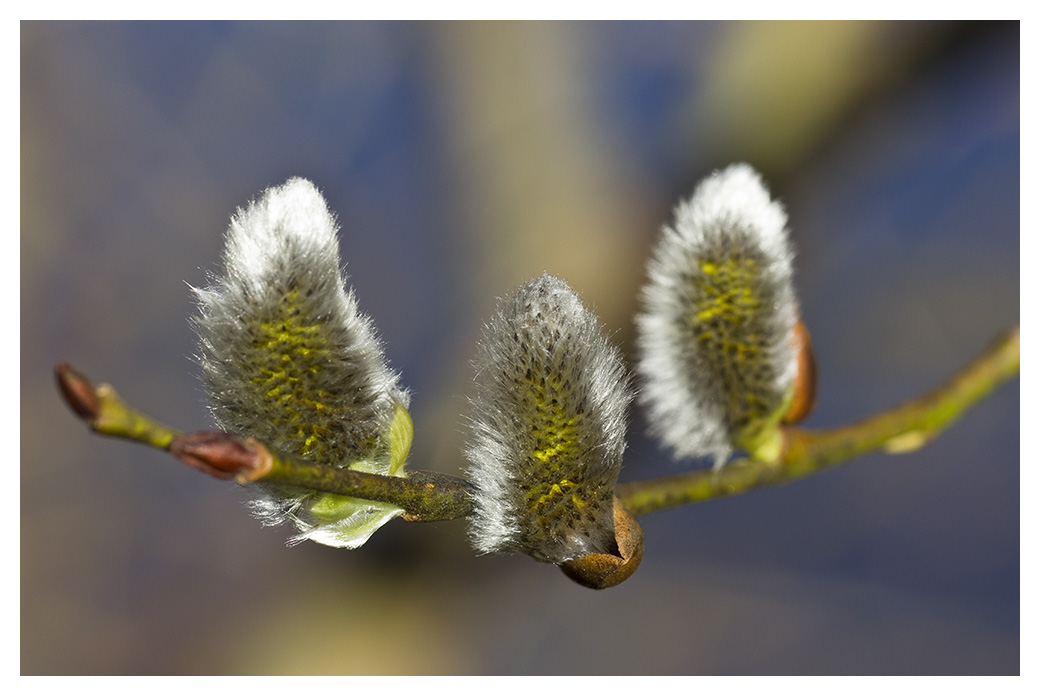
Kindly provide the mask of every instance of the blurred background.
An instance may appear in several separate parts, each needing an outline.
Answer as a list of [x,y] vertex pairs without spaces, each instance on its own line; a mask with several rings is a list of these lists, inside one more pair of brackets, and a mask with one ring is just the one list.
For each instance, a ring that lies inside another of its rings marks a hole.
[[[24,674],[332,673],[337,674],[818,674],[1003,674],[1019,672],[1019,386],[1007,384],[929,446],[905,456],[872,455],[790,486],[645,516],[646,557],[631,581],[600,593],[580,588],[554,568],[520,556],[475,557],[461,521],[423,525],[393,521],[357,551],[284,544],[290,529],[260,527],[244,510],[245,490],[199,475],[158,452],[89,434],[57,397],[51,369],[66,360],[166,423],[186,430],[210,427],[196,364],[190,288],[216,269],[229,216],[265,188],[297,174],[315,180],[340,218],[342,253],[361,304],[380,329],[390,361],[413,392],[413,467],[458,473],[474,343],[497,298],[543,270],[560,275],[581,292],[628,354],[647,252],[677,201],[714,169],[739,160],[759,168],[790,214],[802,311],[814,337],[820,373],[818,405],[807,426],[834,427],[913,397],[951,374],[1019,318],[1020,80],[1018,24],[872,23],[28,23],[21,24],[21,669]],[[623,481],[675,473],[705,462],[675,462],[644,435],[639,409],[632,414]]]

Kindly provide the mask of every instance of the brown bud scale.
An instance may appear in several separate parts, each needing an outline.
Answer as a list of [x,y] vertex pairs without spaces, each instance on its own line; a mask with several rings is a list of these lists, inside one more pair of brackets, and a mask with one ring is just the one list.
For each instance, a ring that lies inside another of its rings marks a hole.
[[243,440],[227,433],[212,431],[205,431],[179,435],[169,444],[169,451],[184,463],[217,478],[225,480],[235,478],[250,480],[254,472],[263,468],[266,451],[255,440],[249,439]]
[[96,420],[100,412],[100,402],[93,386],[87,378],[76,371],[69,364],[61,363],[55,367],[55,374],[59,388],[67,404],[81,418],[88,421]]
[[797,364],[796,373],[793,385],[794,394],[790,405],[782,420],[783,423],[797,423],[809,415],[815,405],[816,379],[816,370],[814,353],[811,338],[807,328],[800,319],[794,327],[794,341]]
[[563,563],[559,566],[566,575],[579,584],[594,589],[605,589],[619,584],[630,577],[638,567],[642,559],[644,548],[644,536],[642,528],[616,496],[613,505],[615,534],[618,550],[618,555],[601,553],[588,554]]

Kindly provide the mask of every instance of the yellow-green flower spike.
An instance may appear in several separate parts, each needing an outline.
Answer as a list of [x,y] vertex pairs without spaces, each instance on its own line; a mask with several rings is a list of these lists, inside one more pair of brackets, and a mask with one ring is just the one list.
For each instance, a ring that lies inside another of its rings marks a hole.
[[[335,220],[318,189],[309,181],[295,178],[264,192],[258,200],[237,211],[227,232],[223,275],[214,279],[211,287],[197,291],[199,311],[194,323],[200,338],[200,357],[213,414],[221,427],[240,435],[254,437],[275,449],[320,463],[384,475],[401,475],[411,436],[411,422],[407,415],[408,394],[398,386],[398,376],[388,368],[370,320],[359,312],[353,291],[347,291],[340,265]],[[377,528],[403,511],[395,506],[309,491],[267,487],[263,496],[252,503],[254,512],[266,525],[291,521],[300,532],[290,542],[310,539],[327,545],[352,548],[364,543]]]
[[650,430],[678,456],[711,456],[718,467],[734,449],[744,449],[757,458],[770,459],[777,455],[777,425],[791,399],[797,362],[795,326],[799,317],[792,279],[793,254],[789,244],[786,215],[780,204],[772,200],[758,174],[745,164],[736,164],[710,176],[700,183],[691,198],[677,207],[673,224],[665,227],[648,267],[649,282],[642,291],[643,310],[637,319],[641,400],[649,412]]
[[631,396],[620,353],[608,344],[598,320],[564,281],[545,274],[527,283],[504,301],[485,328],[476,361],[476,392],[467,453],[469,475],[476,488],[470,538],[479,552],[521,552],[543,561],[557,564],[592,553],[616,553],[613,496],[625,445],[625,415]]

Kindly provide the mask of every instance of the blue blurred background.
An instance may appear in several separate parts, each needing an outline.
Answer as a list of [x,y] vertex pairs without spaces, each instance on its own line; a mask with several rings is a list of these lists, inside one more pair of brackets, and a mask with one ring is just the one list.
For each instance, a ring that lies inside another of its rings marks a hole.
[[[290,530],[258,526],[242,507],[246,492],[199,475],[155,451],[89,435],[57,398],[51,370],[64,359],[170,425],[190,430],[210,427],[196,366],[190,288],[216,269],[229,214],[264,188],[297,174],[315,180],[340,218],[344,260],[363,307],[379,325],[391,362],[412,389],[416,436],[411,467],[458,473],[474,343],[497,298],[543,270],[564,276],[598,312],[626,353],[647,251],[675,203],[712,169],[743,159],[761,170],[790,213],[802,310],[814,337],[820,371],[819,402],[808,426],[836,427],[933,387],[1019,319],[1020,80],[1018,24],[878,23],[22,23],[21,30],[21,667],[23,674],[204,673],[1005,674],[1019,672],[1019,387],[1007,384],[926,448],[903,456],[871,455],[797,484],[643,517],[647,551],[640,571],[620,587],[595,593],[522,556],[474,557],[462,521],[422,525],[393,521],[358,551],[283,544]],[[645,421],[634,411],[623,480],[675,473],[703,462],[674,462],[643,434]]]

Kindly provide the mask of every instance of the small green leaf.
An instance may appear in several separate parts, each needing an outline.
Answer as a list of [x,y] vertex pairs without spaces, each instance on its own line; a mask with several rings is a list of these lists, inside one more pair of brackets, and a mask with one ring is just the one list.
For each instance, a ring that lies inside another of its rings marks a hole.
[[316,524],[315,528],[301,536],[326,545],[345,548],[357,548],[366,542],[374,532],[391,519],[402,514],[404,509],[388,503],[369,501],[333,494],[321,494],[310,507],[309,516]]
[[395,415],[390,427],[389,435],[390,449],[390,459],[389,476],[404,476],[403,469],[413,440],[413,424],[409,412],[399,403],[396,408]]

